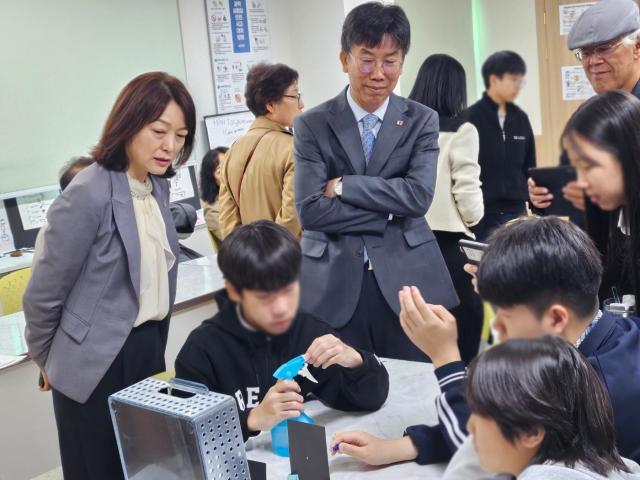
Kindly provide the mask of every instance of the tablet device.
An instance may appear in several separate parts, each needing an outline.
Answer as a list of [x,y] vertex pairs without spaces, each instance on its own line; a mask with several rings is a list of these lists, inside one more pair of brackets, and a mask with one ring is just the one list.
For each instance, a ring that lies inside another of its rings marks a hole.
[[330,480],[329,472],[327,443],[325,429],[323,426],[294,421],[288,421],[288,430],[290,461],[291,474],[297,474],[300,480]]
[[458,244],[462,252],[467,256],[468,262],[475,265],[479,265],[479,264],[484,252],[488,246],[488,244],[464,239],[460,239]]
[[551,205],[544,210],[545,214],[549,215],[566,216],[573,215],[580,212],[569,201],[565,199],[562,193],[563,187],[568,183],[577,179],[576,172],[574,168],[570,166],[560,166],[556,167],[551,167],[529,168],[528,173],[537,186],[546,187],[554,197],[551,202]]

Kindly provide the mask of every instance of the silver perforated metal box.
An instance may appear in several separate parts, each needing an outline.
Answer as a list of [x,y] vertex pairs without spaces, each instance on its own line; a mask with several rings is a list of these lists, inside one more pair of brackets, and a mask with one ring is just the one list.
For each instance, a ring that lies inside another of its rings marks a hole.
[[208,391],[204,386],[175,379],[168,382],[148,378],[110,396],[109,404],[125,476],[130,480],[250,480],[250,475],[236,405],[232,397]]

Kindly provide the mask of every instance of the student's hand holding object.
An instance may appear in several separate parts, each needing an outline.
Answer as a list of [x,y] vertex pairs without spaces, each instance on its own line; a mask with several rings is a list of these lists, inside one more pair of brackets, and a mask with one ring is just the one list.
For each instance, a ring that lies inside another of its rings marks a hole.
[[315,339],[309,347],[305,355],[305,359],[307,363],[317,368],[325,369],[332,365],[336,364],[348,368],[356,368],[362,365],[363,359],[361,355],[353,348],[347,345],[335,336],[331,334],[327,334]]
[[443,306],[427,304],[417,288],[413,286],[404,288],[398,293],[401,307],[400,316],[400,322],[404,331],[412,342],[421,350],[430,357],[435,368],[461,359],[457,343],[457,329],[456,320]]
[[546,187],[537,186],[535,182],[532,178],[529,178],[527,182],[528,190],[529,194],[529,198],[531,202],[535,207],[540,209],[544,209],[550,206],[553,198],[553,196]]
[[332,439],[330,445],[330,452],[332,456],[341,453],[360,460],[371,465],[384,465],[397,462],[414,460],[417,456],[418,452],[411,438],[407,436],[397,439],[382,439],[361,431],[355,431],[351,432],[340,432],[335,434]]
[[477,283],[477,278],[478,266],[470,263],[468,263],[463,266],[464,271],[468,273],[472,278],[472,284],[476,293],[480,293],[478,292]]
[[247,419],[247,426],[250,431],[257,431],[268,430],[284,420],[298,417],[304,408],[303,405],[304,400],[300,393],[300,387],[295,381],[287,380],[281,380],[271,387],[259,405],[252,410]]
[[576,181],[568,182],[562,190],[564,198],[570,202],[576,208],[582,211],[586,210],[585,209],[585,190],[587,186],[586,182]]

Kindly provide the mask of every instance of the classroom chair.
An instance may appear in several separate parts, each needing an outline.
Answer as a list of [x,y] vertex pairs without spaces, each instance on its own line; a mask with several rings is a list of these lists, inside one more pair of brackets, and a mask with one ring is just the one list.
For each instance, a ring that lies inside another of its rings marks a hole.
[[25,268],[10,273],[0,278],[0,305],[3,316],[13,313],[23,310],[22,303],[23,296],[30,278],[32,272],[32,268]]

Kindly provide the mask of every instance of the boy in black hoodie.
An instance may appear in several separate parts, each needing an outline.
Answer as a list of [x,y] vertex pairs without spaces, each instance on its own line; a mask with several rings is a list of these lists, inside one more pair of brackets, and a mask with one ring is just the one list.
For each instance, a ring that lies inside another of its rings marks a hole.
[[[306,398],[312,394],[330,407],[346,411],[363,410],[378,410],[386,400],[389,386],[387,371],[373,354],[352,348],[338,339],[329,325],[307,314],[298,311],[301,252],[299,243],[286,229],[269,221],[259,221],[239,227],[223,243],[217,256],[231,302],[212,318],[204,322],[192,332],[178,355],[175,365],[177,377],[205,384],[210,390],[234,396],[238,406],[244,439],[270,429],[283,420],[299,416]],[[272,374],[281,364],[303,353],[309,365],[309,371],[318,383],[299,377],[294,381],[276,381]]]
[[513,103],[521,90],[526,72],[525,62],[517,53],[509,51],[502,51],[492,54],[482,65],[482,75],[486,90],[481,99],[467,109],[468,119],[478,130],[480,144],[479,159],[485,213],[483,219],[473,230],[478,240],[484,241],[495,228],[526,213],[525,203],[528,199],[528,168],[536,166],[534,135],[527,114]]

